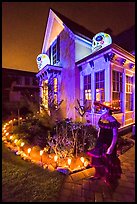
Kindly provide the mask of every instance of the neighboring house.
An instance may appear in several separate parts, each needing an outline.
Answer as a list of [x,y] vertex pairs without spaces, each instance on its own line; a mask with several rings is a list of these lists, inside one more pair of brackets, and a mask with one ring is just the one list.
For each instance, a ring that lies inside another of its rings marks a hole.
[[26,99],[26,98],[31,99],[37,103],[38,105],[39,101],[39,88],[35,72],[31,72],[18,70],[12,69],[2,68],[2,112],[3,116],[12,112],[15,114],[17,114],[17,109],[20,108],[24,100],[24,104]]
[[[101,113],[99,113],[94,105],[94,101],[99,101],[102,103],[110,103],[114,109],[115,108],[114,116],[116,117],[123,127],[134,124],[135,120],[135,57],[131,53],[114,43],[110,35],[102,32],[95,35],[95,34],[80,26],[54,10],[50,8],[43,45],[42,52],[37,58],[37,60],[39,71],[36,75],[39,81],[41,103],[48,109],[49,101],[49,96],[48,83],[52,84],[52,95],[54,102],[59,103],[62,99],[61,109],[64,118],[71,118],[74,120],[82,120],[75,107],[78,107],[77,100],[78,99],[83,107],[86,99],[89,108],[84,116],[85,120],[96,126]],[[49,57],[46,64],[43,60]],[[41,66],[43,62],[44,66]]]

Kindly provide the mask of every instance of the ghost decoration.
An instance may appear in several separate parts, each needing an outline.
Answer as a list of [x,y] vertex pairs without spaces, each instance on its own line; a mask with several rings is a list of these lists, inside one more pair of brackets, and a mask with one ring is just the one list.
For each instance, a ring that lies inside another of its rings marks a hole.
[[38,69],[40,70],[44,68],[47,64],[50,64],[50,60],[48,56],[49,55],[43,54],[39,54],[37,57],[36,62],[37,60]]
[[97,34],[93,37],[92,48],[92,53],[97,51],[111,44],[112,43],[112,39],[110,35],[103,32],[101,32]]

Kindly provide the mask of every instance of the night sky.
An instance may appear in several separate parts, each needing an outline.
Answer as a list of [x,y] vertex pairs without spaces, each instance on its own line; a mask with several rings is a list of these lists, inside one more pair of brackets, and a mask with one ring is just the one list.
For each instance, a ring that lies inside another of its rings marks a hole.
[[2,2],[2,68],[8,68],[17,69],[29,71],[38,72],[36,61],[37,55],[41,53],[43,43],[47,20],[49,8],[53,8],[70,19],[79,24],[83,26],[92,32],[97,33],[104,30],[109,27],[113,30],[113,36],[129,28],[135,24],[135,2],[71,2]]

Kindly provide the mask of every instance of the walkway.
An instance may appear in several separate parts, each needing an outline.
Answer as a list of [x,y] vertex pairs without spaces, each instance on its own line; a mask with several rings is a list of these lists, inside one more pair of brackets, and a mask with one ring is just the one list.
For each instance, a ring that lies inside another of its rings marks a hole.
[[121,162],[122,172],[121,178],[118,185],[115,190],[112,191],[102,180],[95,180],[89,178],[94,175],[95,171],[95,169],[93,168],[87,169],[83,171],[67,176],[60,195],[58,201],[59,202],[135,202],[135,145],[122,155],[118,156]]

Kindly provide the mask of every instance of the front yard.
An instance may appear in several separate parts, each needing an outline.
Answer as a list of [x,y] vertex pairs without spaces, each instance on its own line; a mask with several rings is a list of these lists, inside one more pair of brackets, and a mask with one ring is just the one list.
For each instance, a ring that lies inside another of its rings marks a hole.
[[[12,120],[8,123],[3,126],[2,149],[2,202],[57,202],[60,190],[63,183],[64,183],[65,175],[56,170],[58,165],[62,167],[61,172],[66,168],[67,170],[71,170],[72,173],[76,171],[87,167],[89,161],[86,157],[86,151],[90,148],[94,147],[96,141],[97,135],[97,131],[94,127],[90,126],[84,126],[80,123],[72,123],[72,121],[67,119],[67,120],[62,121],[52,128],[47,124],[43,118],[38,120],[32,118],[21,125],[15,125],[15,127],[12,126]],[[120,137],[118,140],[118,155],[122,154],[135,144],[132,140],[126,138]],[[30,153],[28,150],[31,149]]]
[[14,153],[7,149],[3,143],[2,145],[2,202],[56,202],[61,187],[65,176],[62,174],[56,171],[50,171],[47,169],[43,169],[40,167],[27,161],[22,160],[20,156],[16,156]]

